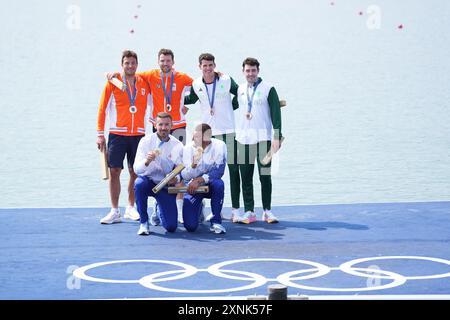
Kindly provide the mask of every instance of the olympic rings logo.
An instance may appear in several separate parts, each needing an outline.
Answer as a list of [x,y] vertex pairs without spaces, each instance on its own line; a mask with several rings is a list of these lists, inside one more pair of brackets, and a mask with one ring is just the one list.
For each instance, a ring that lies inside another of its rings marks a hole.
[[[430,275],[407,276],[391,271],[381,270],[377,266],[363,267],[357,267],[356,265],[369,261],[398,259],[403,260],[418,260],[429,261],[450,266],[450,260],[438,258],[417,256],[381,256],[356,259],[343,263],[338,267],[332,267],[312,261],[296,259],[272,258],[261,258],[230,260],[214,264],[205,269],[200,269],[185,263],[167,260],[120,260],[95,263],[78,268],[73,271],[73,275],[82,280],[105,283],[139,284],[147,288],[159,291],[178,293],[203,294],[212,294],[233,292],[252,289],[262,286],[269,282],[277,282],[290,287],[307,290],[348,292],[357,291],[369,291],[393,288],[402,285],[409,280],[416,280],[433,279],[450,277],[450,272]],[[161,264],[179,268],[177,269],[149,274],[139,279],[122,280],[101,278],[90,276],[86,273],[93,269],[105,266],[127,263],[138,263]],[[387,279],[391,281],[383,285],[378,285],[355,288],[336,288],[308,286],[297,282],[321,277],[335,270],[339,270],[350,275],[373,279]],[[230,288],[216,289],[179,289],[162,286],[162,282],[171,282],[193,276],[200,272],[206,272],[214,276],[231,280],[243,281],[251,283]],[[227,269],[230,265],[255,262],[276,262],[300,264],[309,267],[284,273],[274,278],[269,278],[253,272],[239,270]]]

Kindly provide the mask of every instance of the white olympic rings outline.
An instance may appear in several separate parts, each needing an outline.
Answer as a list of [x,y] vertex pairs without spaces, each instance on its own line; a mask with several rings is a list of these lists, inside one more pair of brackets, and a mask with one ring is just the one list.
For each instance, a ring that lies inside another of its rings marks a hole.
[[[376,268],[353,267],[358,264],[370,261],[400,259],[432,261],[450,266],[450,260],[438,258],[417,256],[382,256],[356,259],[343,263],[338,267],[332,267],[312,261],[297,259],[271,258],[262,258],[230,260],[214,264],[205,269],[200,269],[194,266],[177,261],[144,259],[136,260],[120,260],[95,263],[78,268],[72,274],[79,279],[95,282],[131,284],[139,284],[150,289],[167,292],[200,294],[223,293],[253,289],[261,286],[270,281],[281,283],[287,286],[306,290],[347,292],[354,291],[371,291],[392,288],[402,285],[409,280],[420,280],[450,277],[450,272],[432,275],[414,276],[405,276],[391,271],[387,271]],[[104,266],[124,263],[144,263],[163,264],[175,266],[183,269],[158,272],[147,275],[139,279],[130,280],[104,279],[90,276],[86,274],[89,270]],[[316,287],[295,283],[295,281],[317,278],[336,270],[339,270],[347,274],[372,279],[388,279],[393,281],[383,285],[371,286],[359,288],[338,288]],[[187,278],[199,272],[206,272],[214,276],[233,280],[250,281],[254,282],[242,286],[220,289],[183,289],[167,288],[157,284],[161,282],[172,281]],[[221,268],[233,264],[250,262],[285,262],[302,264],[314,267],[286,272],[274,278],[268,278],[259,274],[241,270],[223,269]],[[296,275],[309,273],[313,273],[301,276]]]

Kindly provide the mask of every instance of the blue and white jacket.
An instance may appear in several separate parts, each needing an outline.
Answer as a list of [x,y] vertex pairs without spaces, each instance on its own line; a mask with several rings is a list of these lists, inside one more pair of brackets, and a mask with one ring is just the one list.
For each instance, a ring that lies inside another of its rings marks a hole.
[[206,184],[210,183],[216,179],[221,179],[224,173],[227,162],[227,152],[226,145],[223,141],[213,138],[212,138],[210,144],[205,149],[200,159],[197,164],[196,168],[192,168],[192,165],[194,156],[197,152],[197,148],[192,141],[185,146],[183,150],[183,163],[185,167],[181,173],[182,178],[187,182],[191,181],[193,179],[202,176]]

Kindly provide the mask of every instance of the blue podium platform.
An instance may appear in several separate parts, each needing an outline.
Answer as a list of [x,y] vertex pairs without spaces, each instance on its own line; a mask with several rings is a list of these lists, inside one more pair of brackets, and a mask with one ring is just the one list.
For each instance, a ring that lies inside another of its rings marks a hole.
[[[202,224],[195,233],[188,233],[181,224],[175,233],[168,233],[161,227],[152,227],[150,236],[137,236],[138,222],[128,220],[112,225],[100,225],[99,220],[108,212],[107,208],[24,208],[0,209],[0,299],[243,299],[254,296],[267,295],[267,285],[278,283],[286,285],[290,296],[299,295],[315,299],[450,299],[450,202],[423,202],[419,203],[393,203],[283,206],[274,207],[273,212],[282,220],[277,224],[268,224],[261,221],[248,225],[234,224],[225,219],[226,235],[217,235],[210,232],[208,223]],[[230,207],[223,210],[225,218],[230,215]],[[258,219],[261,215],[261,209],[257,209]]]

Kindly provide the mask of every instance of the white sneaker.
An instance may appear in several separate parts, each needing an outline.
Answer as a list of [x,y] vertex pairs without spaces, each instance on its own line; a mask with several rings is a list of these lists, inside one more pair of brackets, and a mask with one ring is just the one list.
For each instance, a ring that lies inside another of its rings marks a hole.
[[235,223],[236,223],[248,224],[256,222],[256,217],[255,213],[251,211],[248,211],[243,214],[240,214],[240,213],[234,216],[233,221]]
[[154,226],[156,226],[160,225],[161,221],[159,215],[157,202],[155,201],[152,214],[151,213],[150,219],[150,223]]
[[139,235],[149,235],[150,233],[148,222],[144,223],[141,223],[139,229],[137,233]]
[[226,229],[220,224],[217,223],[213,223],[210,228],[210,231],[215,233],[218,234],[224,234],[226,233]]
[[268,223],[278,223],[279,221],[277,217],[269,210],[264,210],[262,217],[262,220]]
[[119,223],[121,222],[121,218],[119,210],[111,209],[111,211],[104,217],[100,220],[100,223],[103,224],[108,224]]
[[134,206],[127,206],[124,216],[125,219],[130,219],[136,221],[140,220],[140,216],[138,212]]
[[238,208],[239,209],[232,208],[231,211],[231,216],[230,220],[233,221],[235,216],[239,216],[240,214],[240,209]]

